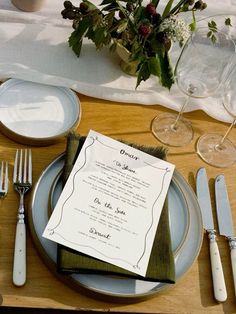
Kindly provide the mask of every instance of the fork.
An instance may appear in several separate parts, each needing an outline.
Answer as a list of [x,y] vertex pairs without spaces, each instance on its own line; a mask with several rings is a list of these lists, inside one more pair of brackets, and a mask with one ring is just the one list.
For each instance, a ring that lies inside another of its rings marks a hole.
[[25,215],[24,200],[24,195],[31,189],[32,185],[32,157],[31,150],[24,149],[24,155],[22,149],[19,150],[17,149],[15,157],[13,176],[13,182],[15,191],[19,192],[20,198],[19,208],[18,210],[16,230],[15,239],[14,258],[13,265],[13,283],[17,286],[21,286],[25,284],[26,280],[26,228],[24,219]]
[[5,162],[5,166],[4,167],[4,162],[3,160],[1,164],[0,177],[0,198],[4,198],[6,195],[8,191],[8,162]]

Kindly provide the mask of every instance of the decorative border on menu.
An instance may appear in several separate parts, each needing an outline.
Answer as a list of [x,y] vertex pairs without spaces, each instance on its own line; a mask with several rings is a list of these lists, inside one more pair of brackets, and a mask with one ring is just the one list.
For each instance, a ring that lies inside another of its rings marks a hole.
[[63,219],[64,212],[66,204],[73,194],[75,190],[75,179],[77,175],[85,166],[87,162],[87,150],[93,146],[96,141],[100,144],[114,150],[118,150],[117,149],[108,145],[104,143],[96,137],[90,136],[92,142],[88,144],[88,146],[84,148],[84,161],[80,168],[74,173],[72,183],[72,188],[71,192],[64,202],[61,209],[60,218],[58,222],[55,227],[48,229],[50,235],[56,234],[60,237],[65,241],[71,244],[75,245],[79,247],[89,248],[95,251],[108,259],[113,260],[125,262],[131,266],[135,269],[139,269],[139,264],[144,256],[146,251],[148,234],[149,234],[153,226],[154,222],[154,209],[156,204],[161,196],[163,192],[166,175],[171,171],[168,167],[164,168],[156,167],[146,162],[144,162],[147,166],[163,171],[164,173],[161,179],[161,187],[160,191],[154,201],[152,205],[151,216],[151,222],[144,237],[143,250],[135,265],[124,259],[120,258],[116,258],[106,255],[95,248],[91,246],[80,244],[76,242],[71,241],[62,236],[60,233],[55,231],[60,225]]

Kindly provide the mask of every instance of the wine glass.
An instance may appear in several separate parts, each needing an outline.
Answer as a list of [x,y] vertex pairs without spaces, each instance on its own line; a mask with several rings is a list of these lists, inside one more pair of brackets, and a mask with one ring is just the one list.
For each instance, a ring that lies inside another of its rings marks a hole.
[[231,117],[231,123],[229,127],[224,135],[215,133],[206,134],[200,137],[197,143],[197,152],[202,159],[209,164],[216,167],[227,167],[232,165],[236,160],[236,148],[234,144],[227,138],[236,123],[236,64],[230,74],[224,85],[223,90],[223,98],[222,103],[224,107],[227,112]]
[[233,41],[228,36],[228,35],[221,32],[212,32],[215,38],[209,38],[209,33],[210,31],[208,27],[202,27],[195,31],[188,39],[183,48],[176,64],[174,74],[176,82],[179,88],[184,94],[188,96],[186,100],[181,107],[179,114],[166,113],[156,116],[152,122],[151,129],[155,137],[163,143],[172,146],[183,146],[189,143],[193,138],[193,129],[190,122],[183,117],[183,113],[191,98],[206,98],[216,91],[220,84],[228,67],[227,66],[231,56],[235,51],[235,46]]

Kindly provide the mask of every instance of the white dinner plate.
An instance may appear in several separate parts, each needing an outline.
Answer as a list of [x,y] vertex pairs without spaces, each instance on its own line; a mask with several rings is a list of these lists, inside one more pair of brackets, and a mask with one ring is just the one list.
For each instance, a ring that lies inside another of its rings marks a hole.
[[[36,184],[32,193],[29,211],[29,216],[30,230],[36,245],[44,261],[53,273],[64,282],[76,288],[83,287],[92,291],[106,296],[107,297],[118,298],[123,301],[134,302],[144,298],[149,297],[171,286],[171,284],[169,284],[117,277],[112,276],[88,274],[80,274],[62,275],[58,273],[56,269],[57,247],[56,243],[47,239],[42,237],[42,235],[48,221],[48,205],[51,201],[50,196],[50,191],[58,175],[62,169],[64,164],[64,153],[49,164],[47,168],[43,171]],[[187,272],[194,262],[199,253],[201,247],[203,235],[203,227],[200,209],[194,192],[179,172],[175,170],[169,192],[169,204],[170,224],[173,250],[175,254],[176,282]]]
[[42,84],[16,79],[10,79],[1,84],[0,89],[0,118],[1,116],[0,130],[6,135],[16,141],[33,145],[48,145],[58,140],[67,135],[70,130],[78,126],[81,112],[79,100],[77,96],[72,90],[68,88]]

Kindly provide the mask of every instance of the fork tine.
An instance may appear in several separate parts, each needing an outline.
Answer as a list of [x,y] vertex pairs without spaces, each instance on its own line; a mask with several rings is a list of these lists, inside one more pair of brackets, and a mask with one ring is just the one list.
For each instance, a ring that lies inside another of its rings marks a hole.
[[13,178],[13,182],[25,183],[30,182],[28,183],[32,184],[32,156],[31,149],[27,150],[26,148],[23,153],[23,149],[17,149],[16,152],[14,165]]
[[5,165],[5,175],[4,186],[4,190],[7,194],[8,190],[8,163],[6,160]]
[[32,158],[31,149],[29,149],[28,158],[28,181],[31,185],[32,183]]
[[20,153],[19,167],[18,176],[18,181],[21,182],[22,182],[22,157],[23,153],[21,148]]
[[23,179],[23,183],[26,183],[27,181],[26,182],[27,178],[27,149],[25,149],[24,158],[24,170]]
[[14,164],[13,180],[13,182],[16,182],[17,180],[17,175],[18,161],[18,150],[17,148],[16,152]]
[[1,162],[0,179],[0,189],[1,197],[3,197],[7,194],[8,190],[8,164],[6,160],[5,164],[5,168],[4,165],[4,161]]
[[0,188],[2,191],[3,187],[3,170],[4,172],[3,165],[4,167],[3,160],[1,164],[0,179]]

